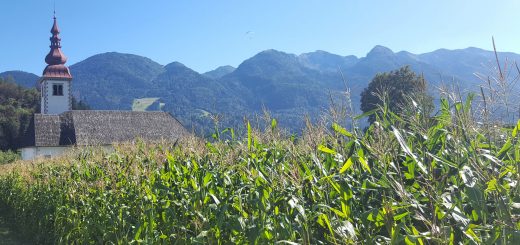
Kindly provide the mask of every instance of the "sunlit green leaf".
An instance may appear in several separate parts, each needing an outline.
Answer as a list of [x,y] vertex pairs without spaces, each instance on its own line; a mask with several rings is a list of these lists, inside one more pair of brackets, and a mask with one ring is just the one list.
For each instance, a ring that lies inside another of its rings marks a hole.
[[348,137],[353,138],[353,135],[340,125],[336,123],[333,123],[332,126],[333,130],[338,133],[343,135],[344,136]]
[[336,153],[337,152],[323,145],[319,145],[318,148],[318,150],[323,152],[335,155]]
[[402,219],[408,215],[410,213],[408,212],[404,212],[404,213],[397,215],[394,216],[394,221],[398,221]]
[[487,187],[485,191],[488,192],[496,191],[498,186],[497,181],[497,180],[493,178],[492,180],[491,178],[491,180],[487,182]]
[[359,149],[357,153],[358,153],[358,159],[362,165],[363,168],[370,173],[371,173],[371,171],[370,167],[366,161],[364,157],[364,151],[361,149]]
[[344,164],[343,165],[341,169],[340,168],[340,173],[343,173],[351,167],[353,163],[352,158],[348,158]]

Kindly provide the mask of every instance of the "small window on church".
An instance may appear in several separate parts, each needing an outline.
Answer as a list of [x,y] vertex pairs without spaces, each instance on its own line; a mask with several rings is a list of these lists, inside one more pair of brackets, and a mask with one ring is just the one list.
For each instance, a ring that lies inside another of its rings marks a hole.
[[53,96],[63,96],[63,85],[61,84],[53,84]]

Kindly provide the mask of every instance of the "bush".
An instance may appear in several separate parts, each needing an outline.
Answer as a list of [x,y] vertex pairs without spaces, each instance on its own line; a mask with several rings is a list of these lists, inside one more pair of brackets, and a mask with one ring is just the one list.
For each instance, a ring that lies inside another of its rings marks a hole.
[[16,152],[8,150],[9,151],[0,151],[0,165],[3,164],[11,163],[15,161],[20,159],[20,155]]

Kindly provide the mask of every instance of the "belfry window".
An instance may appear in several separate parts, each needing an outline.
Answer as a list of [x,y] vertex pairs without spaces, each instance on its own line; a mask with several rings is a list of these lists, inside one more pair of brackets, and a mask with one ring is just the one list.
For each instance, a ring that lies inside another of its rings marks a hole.
[[53,84],[53,96],[63,96],[63,85],[61,84]]

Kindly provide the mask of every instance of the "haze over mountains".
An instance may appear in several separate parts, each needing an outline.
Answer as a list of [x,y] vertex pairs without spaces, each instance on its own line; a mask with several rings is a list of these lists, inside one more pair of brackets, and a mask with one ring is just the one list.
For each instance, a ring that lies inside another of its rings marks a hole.
[[[261,112],[265,106],[283,126],[295,129],[301,126],[305,115],[315,116],[327,109],[330,103],[330,99],[343,97],[346,86],[350,87],[352,103],[359,109],[360,92],[365,88],[376,73],[389,71],[408,64],[415,72],[424,74],[434,95],[438,86],[456,83],[463,91],[478,91],[478,85],[483,83],[475,74],[492,75],[496,66],[494,52],[473,48],[454,50],[440,49],[429,53],[415,54],[404,51],[395,53],[386,47],[376,46],[364,57],[342,56],[322,51],[294,55],[275,50],[266,50],[246,60],[236,68],[228,66],[223,66],[211,71],[201,74],[177,62],[161,65],[145,57],[112,52],[95,55],[69,67],[73,76],[73,88],[75,96],[84,100],[95,109],[107,109],[130,110],[134,99],[151,97],[157,98],[166,105],[162,109],[173,113],[186,127],[207,128],[212,126],[211,115],[221,115],[223,126],[228,126],[241,121],[243,116]],[[14,71],[0,73],[0,77],[12,76],[22,86],[34,86],[39,77],[29,73]],[[501,61],[513,61],[520,60],[520,54],[500,52],[498,56]]]

